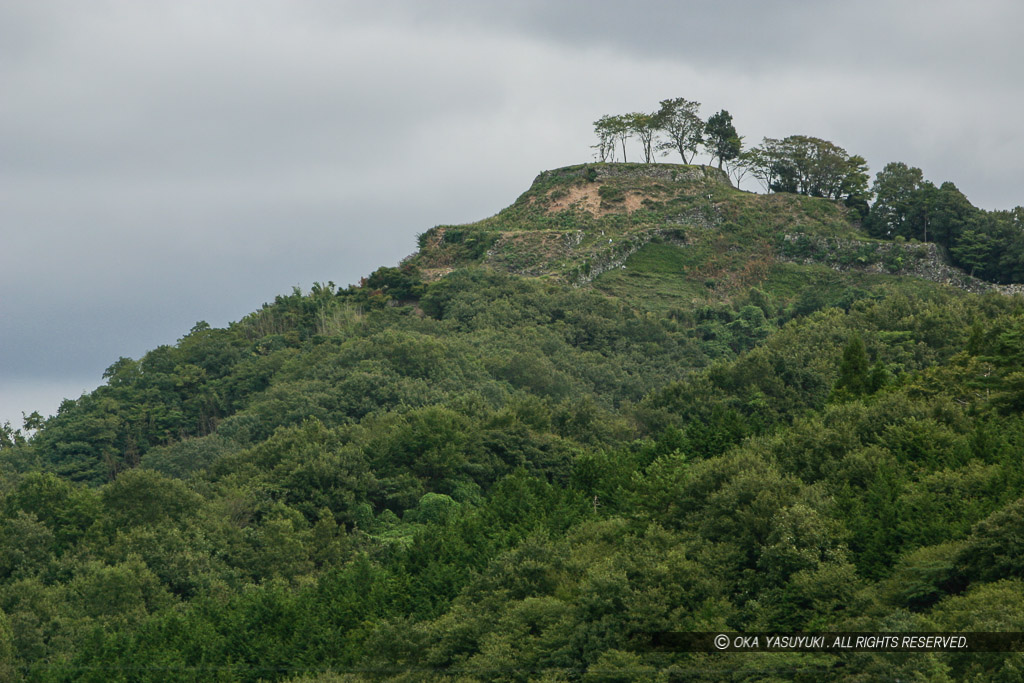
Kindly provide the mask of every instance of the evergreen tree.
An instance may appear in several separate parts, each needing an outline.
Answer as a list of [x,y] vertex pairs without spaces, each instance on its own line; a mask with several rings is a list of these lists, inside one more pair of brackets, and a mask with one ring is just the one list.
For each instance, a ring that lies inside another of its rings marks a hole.
[[718,158],[718,169],[722,168],[724,162],[731,161],[740,155],[742,148],[742,138],[738,135],[733,123],[732,115],[727,110],[722,110],[708,118],[705,128],[706,138],[704,144],[713,158]]

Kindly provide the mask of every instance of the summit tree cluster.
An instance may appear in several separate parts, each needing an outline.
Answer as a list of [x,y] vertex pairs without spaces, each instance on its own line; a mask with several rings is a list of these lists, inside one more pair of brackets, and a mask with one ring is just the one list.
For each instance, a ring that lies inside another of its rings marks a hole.
[[869,196],[866,160],[858,155],[851,155],[835,143],[812,136],[795,135],[780,139],[766,137],[760,145],[743,151],[743,137],[738,134],[731,114],[723,109],[703,121],[699,113],[700,103],[681,98],[661,100],[659,109],[653,113],[636,112],[619,115],[605,115],[593,123],[598,142],[594,146],[596,159],[603,162],[615,162],[621,151],[622,162],[628,161],[626,142],[631,139],[639,140],[646,163],[653,163],[657,151],[664,156],[678,153],[683,163],[690,164],[702,148],[720,169],[727,170],[738,184],[748,174],[758,180],[767,192],[790,192],[845,201],[866,216]]
[[840,201],[852,210],[873,237],[895,240],[916,240],[938,244],[951,262],[977,278],[999,283],[1024,282],[1024,206],[1008,211],[986,211],[975,207],[951,181],[936,185],[924,178],[921,170],[898,161],[887,164],[870,185],[866,159],[831,142],[814,136],[793,135],[783,138],[764,137],[760,145],[743,150],[743,137],[737,133],[730,113],[724,109],[704,120],[699,116],[700,103],[680,98],[663,100],[656,112],[604,116],[593,123],[597,137],[596,156],[601,162],[627,161],[627,141],[634,138],[641,143],[645,163],[653,163],[656,151],[664,155],[678,153],[683,163],[690,164],[702,149],[720,169],[726,170],[737,185],[747,176],[756,179],[766,193],[792,193]]
[[937,186],[924,178],[922,170],[900,162],[891,162],[877,174],[872,189],[875,200],[865,222],[866,229],[875,237],[900,240],[917,240],[936,243],[948,253],[953,263],[976,277],[1000,283],[1021,282],[1024,278],[1024,207],[1000,211],[986,211],[973,206],[963,193],[950,181]]
[[702,146],[719,165],[736,158],[742,148],[742,139],[737,134],[729,112],[722,110],[705,121],[699,115],[700,103],[681,98],[661,100],[659,109],[652,113],[634,112],[621,115],[604,115],[594,123],[598,143],[594,146],[598,160],[614,162],[620,149],[624,163],[628,161],[626,141],[634,137],[641,143],[646,163],[652,163],[656,152],[666,155],[677,152],[684,163],[690,164]]

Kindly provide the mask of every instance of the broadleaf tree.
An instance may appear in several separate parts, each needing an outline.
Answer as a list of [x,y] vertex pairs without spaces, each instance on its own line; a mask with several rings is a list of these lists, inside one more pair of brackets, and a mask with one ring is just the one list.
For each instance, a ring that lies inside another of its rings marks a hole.
[[633,112],[625,116],[626,125],[629,131],[637,137],[641,143],[645,158],[645,163],[652,163],[654,158],[653,148],[656,134],[660,127],[659,117],[657,113],[653,114],[638,112]]
[[658,149],[664,155],[677,150],[684,164],[690,164],[697,151],[698,147],[702,144],[705,124],[698,114],[700,103],[680,98],[661,100],[658,115],[661,130],[668,139],[658,144]]
[[606,115],[594,122],[594,130],[599,142],[591,147],[596,150],[595,155],[599,162],[615,162],[618,121],[619,117]]

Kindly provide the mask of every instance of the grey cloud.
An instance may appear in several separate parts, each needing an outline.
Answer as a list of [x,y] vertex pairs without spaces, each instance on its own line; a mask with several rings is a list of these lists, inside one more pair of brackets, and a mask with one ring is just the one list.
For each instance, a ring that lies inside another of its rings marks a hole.
[[366,12],[396,21],[409,21],[430,25],[455,23],[518,32],[561,44],[613,46],[626,53],[679,60],[711,67],[735,66],[751,73],[769,74],[780,68],[803,64],[862,67],[869,66],[928,73],[962,67],[972,71],[979,63],[1006,68],[1016,64],[1006,59],[1021,54],[1016,35],[1024,9],[1009,0],[990,0],[973,3],[945,0],[924,4],[910,0],[867,0],[857,3],[829,1],[811,3],[803,0],[738,0],[728,3],[709,1],[638,0],[627,5],[617,2],[585,0],[523,0],[513,3],[482,3],[465,0],[445,0],[429,3],[383,0]]

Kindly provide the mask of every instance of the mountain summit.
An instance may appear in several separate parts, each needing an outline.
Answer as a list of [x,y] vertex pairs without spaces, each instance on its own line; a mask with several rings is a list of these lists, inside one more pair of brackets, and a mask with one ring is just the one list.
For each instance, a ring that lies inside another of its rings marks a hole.
[[[832,273],[851,272],[836,282],[846,286],[872,281],[872,276],[909,275],[980,292],[993,287],[950,267],[944,255],[932,245],[898,243],[872,238],[860,226],[859,215],[836,201],[788,193],[756,194],[736,189],[723,171],[705,165],[598,163],[573,166],[542,172],[513,204],[492,217],[471,224],[437,226],[419,236],[419,251],[407,261],[431,281],[458,268],[476,264],[519,275],[542,277],[579,286],[609,273],[596,287],[620,293],[631,283],[639,285],[652,274],[672,275],[671,293],[657,286],[651,293],[678,295],[680,288],[691,290],[691,299],[721,299],[751,286],[774,287],[779,281],[817,283],[823,278],[823,267]],[[608,271],[624,271],[613,277]]]

